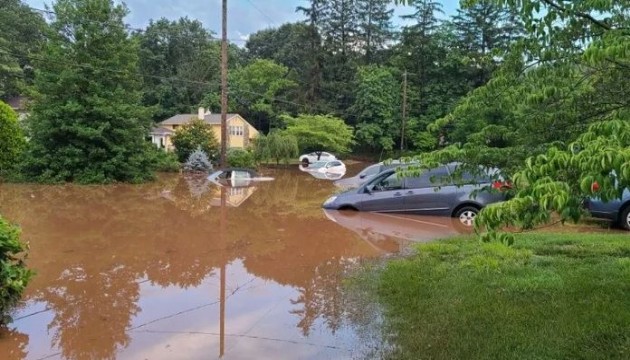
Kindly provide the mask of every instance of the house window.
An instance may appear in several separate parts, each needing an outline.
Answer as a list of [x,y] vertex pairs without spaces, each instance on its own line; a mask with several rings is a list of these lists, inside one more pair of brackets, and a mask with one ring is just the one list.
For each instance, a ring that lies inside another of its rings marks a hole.
[[229,134],[233,136],[243,136],[244,132],[244,127],[242,126],[229,126]]

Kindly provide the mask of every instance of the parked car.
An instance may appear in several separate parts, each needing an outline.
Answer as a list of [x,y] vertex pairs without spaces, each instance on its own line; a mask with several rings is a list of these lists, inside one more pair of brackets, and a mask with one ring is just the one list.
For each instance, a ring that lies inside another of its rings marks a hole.
[[621,199],[612,201],[606,203],[596,198],[592,198],[585,201],[585,206],[586,208],[594,218],[599,218],[615,222],[624,229],[630,231],[630,189],[626,189]]
[[309,164],[321,161],[330,161],[337,160],[336,156],[327,152],[313,152],[308,154],[304,154],[299,157],[299,162],[305,164]]
[[[486,187],[492,187],[498,190],[504,189],[505,183],[493,180],[490,171],[486,175],[478,176],[464,172],[458,184],[439,182],[435,184],[434,179],[447,179],[455,170],[458,165],[454,163],[424,172],[417,176],[402,177],[393,169],[386,170],[356,189],[352,189],[327,199],[323,205],[324,209],[339,210],[351,210],[393,213],[408,213],[424,215],[439,215],[456,217],[464,226],[472,226],[474,219],[481,209],[489,204],[505,200],[505,194],[501,191],[479,191]],[[479,192],[473,198],[472,194],[475,190]]]
[[363,169],[355,176],[337,181],[334,184],[338,187],[344,189],[349,189],[356,188],[362,185],[366,182],[372,179],[373,177],[386,170],[396,168],[407,164],[403,163],[399,160],[394,160],[387,163],[381,162],[377,164],[370,165]]

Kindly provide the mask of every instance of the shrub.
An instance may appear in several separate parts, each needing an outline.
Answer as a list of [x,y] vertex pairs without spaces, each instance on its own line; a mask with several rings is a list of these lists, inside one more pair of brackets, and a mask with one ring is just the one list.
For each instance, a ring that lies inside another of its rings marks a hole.
[[241,149],[230,149],[227,155],[228,157],[228,162],[230,166],[234,167],[251,168],[255,166],[255,162],[253,154],[250,151]]
[[172,139],[173,144],[175,147],[175,151],[180,162],[185,162],[196,149],[201,148],[204,152],[211,160],[216,158],[219,148],[219,144],[210,125],[199,119],[193,119],[192,121],[178,129]]
[[168,152],[157,148],[153,145],[153,150],[149,153],[151,153],[154,170],[160,172],[176,172],[180,171],[181,165],[178,160],[177,155],[173,152]]
[[205,152],[199,148],[195,152],[191,153],[188,159],[184,165],[184,170],[192,172],[207,172],[213,168],[213,167]]
[[7,174],[13,168],[17,161],[20,154],[24,148],[25,142],[24,136],[19,126],[17,115],[10,106],[1,101],[0,102],[0,177]]
[[31,271],[27,269],[24,262],[27,248],[19,239],[19,229],[0,217],[0,324],[6,323],[11,320],[8,316],[8,312],[19,300],[24,290],[32,275]]

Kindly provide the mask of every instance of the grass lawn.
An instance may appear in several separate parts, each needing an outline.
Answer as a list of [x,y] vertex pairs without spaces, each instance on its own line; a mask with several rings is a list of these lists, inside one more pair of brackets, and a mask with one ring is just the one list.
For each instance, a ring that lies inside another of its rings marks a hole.
[[367,271],[358,281],[370,287],[385,311],[385,331],[393,345],[392,359],[630,359],[630,234],[568,234],[539,233],[519,235],[513,248],[496,243],[483,244],[471,239],[459,239],[419,245],[416,254],[408,258],[390,261],[381,270]]

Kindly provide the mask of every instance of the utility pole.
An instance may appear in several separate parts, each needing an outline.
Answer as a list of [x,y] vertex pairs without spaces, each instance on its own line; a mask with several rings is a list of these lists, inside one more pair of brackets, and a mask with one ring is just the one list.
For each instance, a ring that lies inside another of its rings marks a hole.
[[226,152],[227,148],[227,127],[228,93],[227,74],[228,70],[227,33],[227,0],[222,0],[222,31],[221,54],[221,142],[220,163],[223,168],[227,166]]
[[402,115],[401,138],[401,143],[400,141],[401,147],[401,151],[404,151],[405,129],[407,113],[407,73],[406,69],[403,75],[403,88],[402,111]]

